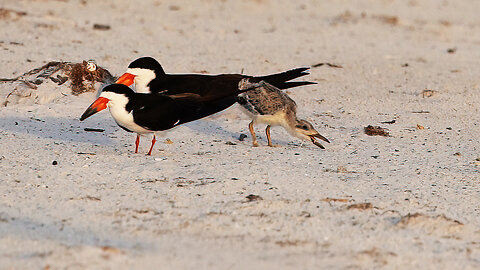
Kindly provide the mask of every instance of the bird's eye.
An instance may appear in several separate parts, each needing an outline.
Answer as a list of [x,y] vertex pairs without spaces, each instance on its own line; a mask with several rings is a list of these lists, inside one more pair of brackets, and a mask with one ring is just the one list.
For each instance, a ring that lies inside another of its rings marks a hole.
[[308,126],[306,125],[296,125],[296,129],[297,128],[305,130],[308,130]]

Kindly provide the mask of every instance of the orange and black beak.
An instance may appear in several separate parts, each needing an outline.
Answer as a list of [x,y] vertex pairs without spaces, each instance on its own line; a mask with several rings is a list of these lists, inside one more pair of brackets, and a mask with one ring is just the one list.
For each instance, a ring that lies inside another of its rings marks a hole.
[[129,86],[133,84],[134,82],[135,75],[129,73],[125,73],[115,82],[118,84],[123,84],[127,86]]
[[80,121],[82,121],[94,114],[107,108],[107,104],[109,101],[109,99],[103,97],[99,97],[97,100],[92,103],[82,115],[80,119]]

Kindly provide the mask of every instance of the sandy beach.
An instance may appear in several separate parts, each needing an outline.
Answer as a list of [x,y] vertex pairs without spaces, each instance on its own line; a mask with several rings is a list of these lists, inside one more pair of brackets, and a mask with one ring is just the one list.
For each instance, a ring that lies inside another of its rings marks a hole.
[[[91,59],[116,76],[123,74],[129,63],[140,56],[156,57],[167,73],[181,73],[266,75],[300,67],[312,67],[305,79],[318,83],[286,90],[298,105],[298,115],[313,123],[319,132],[331,141],[324,150],[291,136],[280,127],[271,128],[274,147],[268,147],[263,125],[255,128],[261,147],[252,147],[248,124],[251,120],[235,105],[221,113],[177,127],[159,139],[151,156],[146,155],[152,137],[142,137],[139,154],[134,153],[135,135],[119,128],[106,109],[81,123],[78,119],[99,93],[89,92],[73,96],[69,82],[59,85],[49,80],[33,88],[10,81],[0,82],[0,233],[0,269],[480,269],[480,134],[480,75],[480,1],[470,0],[282,1],[264,0],[230,1],[150,1],[0,0],[0,78],[14,78],[51,61],[80,62]],[[389,136],[368,136],[364,130],[368,125],[383,127]],[[99,129],[103,132],[87,132],[85,128]]]

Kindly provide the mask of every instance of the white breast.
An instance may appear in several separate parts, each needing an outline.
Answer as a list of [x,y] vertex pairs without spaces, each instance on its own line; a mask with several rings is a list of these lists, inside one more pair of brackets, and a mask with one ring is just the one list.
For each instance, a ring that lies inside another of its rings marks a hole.
[[272,115],[255,115],[253,119],[255,123],[261,123],[273,126],[282,126],[286,128],[289,126],[286,115],[284,111],[280,111]]
[[110,112],[115,121],[121,126],[131,131],[141,134],[147,133],[151,133],[152,131],[146,129],[136,124],[134,121],[132,113],[128,113],[126,110],[122,109],[118,109],[117,107],[113,106],[114,107],[109,107]]
[[151,133],[152,131],[146,129],[138,125],[134,122],[133,115],[126,111],[125,107],[129,100],[125,95],[108,92],[102,92],[101,96],[109,99],[107,105],[112,116],[117,123],[121,126],[131,131],[142,134],[147,133]]

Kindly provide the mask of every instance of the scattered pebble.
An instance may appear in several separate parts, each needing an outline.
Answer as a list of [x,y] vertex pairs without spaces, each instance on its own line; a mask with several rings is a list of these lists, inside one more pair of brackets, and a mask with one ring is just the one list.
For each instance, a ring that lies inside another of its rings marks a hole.
[[447,53],[452,54],[456,52],[457,50],[457,48],[455,47],[453,48],[449,48],[447,49]]
[[247,198],[248,202],[260,200],[263,200],[263,198],[258,195],[251,194],[247,196],[246,195],[246,200]]
[[397,121],[394,119],[390,121],[385,121],[380,123],[387,124],[393,124]]
[[91,132],[104,132],[104,129],[90,128],[84,128],[84,131]]
[[422,95],[424,98],[427,97],[432,97],[437,91],[429,89],[426,89],[422,91]]
[[244,141],[247,137],[247,135],[242,133],[242,135],[241,133],[238,139],[240,141]]
[[94,24],[93,27],[93,29],[98,30],[109,30],[111,29],[110,25],[102,24]]

